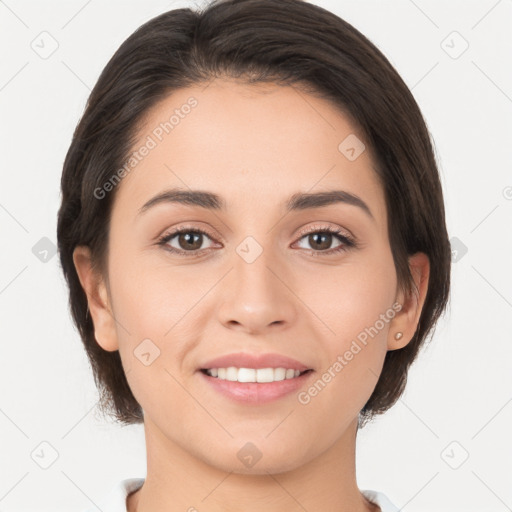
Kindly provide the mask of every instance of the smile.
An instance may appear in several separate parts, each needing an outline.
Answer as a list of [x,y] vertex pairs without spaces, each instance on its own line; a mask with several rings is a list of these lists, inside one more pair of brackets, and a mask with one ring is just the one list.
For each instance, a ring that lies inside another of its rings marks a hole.
[[312,370],[306,370],[302,372],[298,370],[283,368],[285,367],[271,368],[246,368],[228,367],[226,368],[219,368],[203,369],[202,371],[208,375],[221,380],[234,381],[242,383],[268,383],[290,379],[298,377],[302,374]]

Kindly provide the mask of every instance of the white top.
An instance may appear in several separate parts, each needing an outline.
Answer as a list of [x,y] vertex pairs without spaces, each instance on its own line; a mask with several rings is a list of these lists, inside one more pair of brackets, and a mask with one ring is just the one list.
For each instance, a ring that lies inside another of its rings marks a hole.
[[[141,487],[146,479],[143,478],[129,478],[119,482],[111,489],[110,493],[103,498],[99,503],[99,507],[102,512],[127,512],[126,501],[128,494],[135,491]],[[399,510],[383,493],[372,490],[361,490],[362,494],[370,501],[380,506],[381,512],[399,512]],[[97,512],[98,507],[93,507],[84,512]]]

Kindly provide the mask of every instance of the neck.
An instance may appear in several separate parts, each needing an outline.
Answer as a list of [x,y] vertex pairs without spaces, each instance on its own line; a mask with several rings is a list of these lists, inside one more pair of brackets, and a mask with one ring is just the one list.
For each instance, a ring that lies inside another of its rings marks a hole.
[[260,512],[264,506],[265,512],[298,511],[318,512],[328,510],[339,512],[379,512],[379,507],[369,502],[360,492],[357,486],[355,471],[355,447],[357,428],[357,419],[350,424],[336,444],[316,458],[298,467],[284,471],[255,470],[259,464],[255,464],[250,475],[225,471],[208,464],[184,450],[167,438],[145,416],[145,429],[147,457],[147,476],[142,487],[127,498],[127,512],[170,512],[179,511],[238,512]]

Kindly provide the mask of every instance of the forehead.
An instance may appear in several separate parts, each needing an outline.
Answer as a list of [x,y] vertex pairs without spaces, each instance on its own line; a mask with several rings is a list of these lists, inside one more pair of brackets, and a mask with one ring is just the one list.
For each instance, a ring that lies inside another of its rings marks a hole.
[[[284,199],[297,192],[342,189],[364,197],[365,202],[372,203],[377,216],[385,215],[383,192],[375,171],[368,147],[357,156],[362,147],[361,136],[345,115],[330,102],[305,93],[300,88],[273,84],[244,84],[235,80],[216,79],[208,84],[181,89],[172,93],[147,113],[138,140],[132,150],[139,152],[139,160],[122,180],[115,199],[121,208],[138,209],[150,196],[167,188],[199,189],[215,192],[226,198],[228,209],[240,208],[251,203],[282,204]],[[355,148],[355,153],[346,153],[347,145]]]

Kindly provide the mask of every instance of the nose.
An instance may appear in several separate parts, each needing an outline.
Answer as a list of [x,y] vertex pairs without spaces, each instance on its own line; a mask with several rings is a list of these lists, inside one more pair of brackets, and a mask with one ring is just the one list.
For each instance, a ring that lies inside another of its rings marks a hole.
[[223,301],[219,309],[219,319],[225,327],[253,334],[264,333],[271,329],[286,329],[292,324],[297,315],[297,304],[300,303],[294,295],[291,275],[277,259],[272,257],[270,249],[265,249],[253,260],[255,248],[249,244],[249,248],[246,252],[242,250],[234,255],[233,262],[233,268],[222,282],[224,288],[222,292]]

